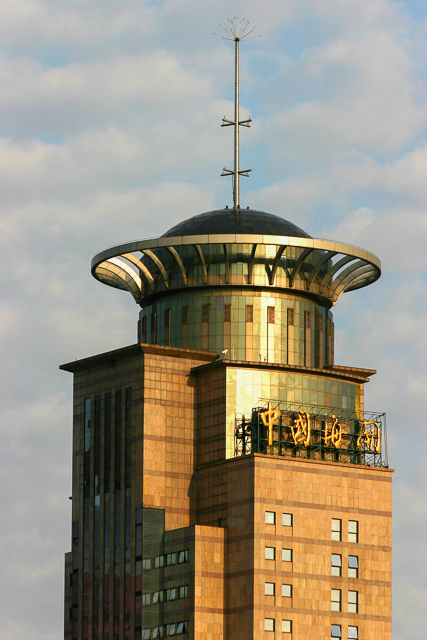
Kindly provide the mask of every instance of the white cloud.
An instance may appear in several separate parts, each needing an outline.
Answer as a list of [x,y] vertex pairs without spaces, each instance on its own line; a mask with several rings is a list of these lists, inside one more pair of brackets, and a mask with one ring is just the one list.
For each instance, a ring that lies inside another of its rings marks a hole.
[[107,0],[103,2],[87,2],[56,0],[5,0],[0,7],[0,21],[3,26],[2,38],[5,45],[19,51],[37,51],[48,46],[73,47],[74,51],[88,53],[101,47],[123,38],[122,46],[136,37],[142,39],[156,32],[156,10],[151,4],[142,0],[138,2],[128,0],[122,3],[118,3]]
[[312,232],[309,228],[305,229],[304,225],[308,224],[309,216],[315,206],[319,201],[334,200],[336,196],[328,183],[315,176],[309,176],[303,177],[295,177],[275,183],[261,189],[249,191],[247,199],[251,207],[271,212],[284,218],[303,228],[308,232]]
[[386,25],[390,28],[400,27],[398,19],[402,17],[396,13],[401,8],[398,4],[391,3],[386,0],[348,0],[344,3],[339,0],[313,0],[312,5],[319,16],[327,17],[347,32],[353,32],[357,29],[361,29],[365,30],[371,26],[380,25],[384,27]]
[[51,69],[30,59],[8,59],[4,55],[0,69],[0,108],[4,116],[4,122],[12,135],[32,132],[65,135],[89,126],[98,128],[115,117],[123,122],[130,121],[148,109],[163,120],[174,110],[185,108],[203,98],[204,105],[211,91],[210,82],[206,75],[185,67],[170,51],[158,50],[145,55],[121,55],[88,62],[71,63]]
[[275,136],[274,155],[276,162],[281,158],[307,162],[322,161],[328,166],[342,153],[350,160],[349,152],[354,148],[376,153],[397,152],[427,125],[427,112],[424,106],[418,103],[418,85],[411,75],[411,64],[407,53],[391,34],[383,30],[375,30],[360,38],[340,40],[310,52],[296,65],[295,72],[315,79],[317,87],[320,76],[328,94],[323,100],[316,98],[304,101],[278,115],[271,126],[270,137]]

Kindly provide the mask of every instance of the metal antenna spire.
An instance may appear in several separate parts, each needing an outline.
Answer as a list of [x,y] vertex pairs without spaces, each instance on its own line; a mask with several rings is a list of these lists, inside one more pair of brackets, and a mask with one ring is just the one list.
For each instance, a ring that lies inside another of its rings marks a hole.
[[240,208],[240,176],[249,177],[250,168],[240,172],[239,161],[239,130],[240,126],[250,127],[251,117],[246,120],[240,121],[239,116],[239,42],[250,37],[256,27],[250,28],[249,20],[244,19],[240,21],[236,17],[232,20],[228,19],[228,27],[219,24],[228,36],[217,34],[224,39],[234,41],[235,45],[235,87],[234,110],[234,121],[228,120],[224,116],[221,127],[234,126],[234,166],[233,170],[228,169],[226,165],[221,176],[233,175],[233,204],[235,209]]

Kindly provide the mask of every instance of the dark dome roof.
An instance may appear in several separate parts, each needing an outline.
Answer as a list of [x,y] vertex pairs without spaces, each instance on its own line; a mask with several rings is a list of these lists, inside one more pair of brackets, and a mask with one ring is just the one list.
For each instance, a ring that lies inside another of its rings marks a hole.
[[176,225],[166,232],[162,237],[217,234],[246,234],[269,235],[311,238],[307,233],[292,223],[278,216],[266,212],[249,209],[220,209],[196,215]]

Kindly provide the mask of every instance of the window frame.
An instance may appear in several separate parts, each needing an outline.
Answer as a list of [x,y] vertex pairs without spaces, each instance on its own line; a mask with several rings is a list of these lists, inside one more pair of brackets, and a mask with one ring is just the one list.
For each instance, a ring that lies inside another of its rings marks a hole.
[[[293,527],[293,514],[291,513],[282,513],[282,526],[289,527]],[[286,518],[284,517],[288,516],[290,521],[290,523],[285,522]]]
[[[264,631],[271,632],[275,632],[275,619],[273,618],[265,618],[264,621]],[[270,622],[272,623],[272,628],[267,628],[267,623],[271,623]]]
[[[282,619],[282,623],[281,628],[282,633],[292,633],[292,620],[284,619]],[[289,623],[289,629],[284,629],[284,623]]]
[[176,587],[172,587],[167,589],[166,590],[166,596],[165,601],[167,602],[171,602],[177,600],[177,589]]
[[[359,556],[349,555],[348,558],[348,577],[353,579],[359,577]],[[350,564],[350,559],[352,559],[355,558],[356,560],[356,567],[351,567]],[[351,575],[349,571],[354,571],[356,575]]]
[[177,564],[182,564],[189,561],[189,551],[188,549],[186,550],[182,550],[178,552],[178,555]]
[[[293,549],[287,548],[282,548],[282,562],[293,562]],[[284,557],[284,553],[289,551],[290,559],[285,559]]]
[[[353,520],[348,520],[348,542],[353,543],[358,543],[359,541],[359,521]],[[350,525],[352,524],[356,525],[354,527],[355,531],[350,531]]]
[[[265,560],[275,560],[276,555],[276,551],[275,547],[273,547],[265,546],[265,550],[264,557]],[[272,557],[267,557],[267,550],[272,550]]]
[[[348,612],[351,613],[358,613],[359,611],[359,592],[356,590],[348,590],[347,605],[348,603]],[[354,602],[350,600],[350,595],[351,593],[354,598]]]
[[[276,523],[276,513],[273,511],[265,511],[265,524],[271,525],[275,525]],[[269,517],[272,516],[272,521],[268,521],[268,517]]]
[[[342,590],[340,589],[331,588],[331,611],[337,612],[341,612],[342,610]],[[334,599],[334,598],[337,594],[338,595],[338,599]]]
[[166,554],[166,567],[173,566],[175,566],[177,563],[177,556],[176,552],[173,552]]
[[164,555],[159,555],[154,558],[154,568],[160,568],[164,566]]
[[183,599],[188,597],[188,586],[190,585],[183,585],[179,587],[178,588],[178,599]]
[[[334,518],[332,518],[331,523],[331,540],[336,541],[342,541],[342,519]],[[335,523],[339,523],[339,529],[334,529],[334,525]]]
[[[340,554],[336,554],[332,553],[331,556],[331,576],[340,577],[342,576],[342,555]],[[339,564],[334,564],[334,557],[339,559]],[[336,569],[336,571],[334,574],[334,569]]]

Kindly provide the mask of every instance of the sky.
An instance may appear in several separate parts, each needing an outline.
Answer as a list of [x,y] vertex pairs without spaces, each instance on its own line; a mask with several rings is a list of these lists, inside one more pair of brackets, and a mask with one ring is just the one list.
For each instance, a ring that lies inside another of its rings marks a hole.
[[427,633],[427,433],[425,425],[427,386],[427,248],[427,3],[415,0],[264,0],[201,2],[197,0],[3,0],[0,6],[0,245],[2,264],[0,283],[0,434],[0,640],[55,640],[63,635],[63,555],[70,550],[71,486],[72,375],[58,370],[60,364],[136,342],[137,307],[130,295],[101,285],[90,275],[90,260],[97,252],[117,243],[157,236],[187,217],[232,203],[230,179],[219,177],[224,164],[232,165],[232,129],[220,129],[221,118],[233,116],[233,44],[213,35],[230,16],[248,17],[260,37],[241,44],[241,114],[251,114],[253,127],[241,131],[241,167],[252,166],[251,178],[241,180],[241,205],[262,209],[290,220],[315,237],[342,241],[372,251],[382,261],[382,277],[374,286],[341,296],[335,308],[335,363],[378,370],[366,388],[366,410],[387,412],[389,460],[394,472],[393,541],[393,640],[425,640]]

